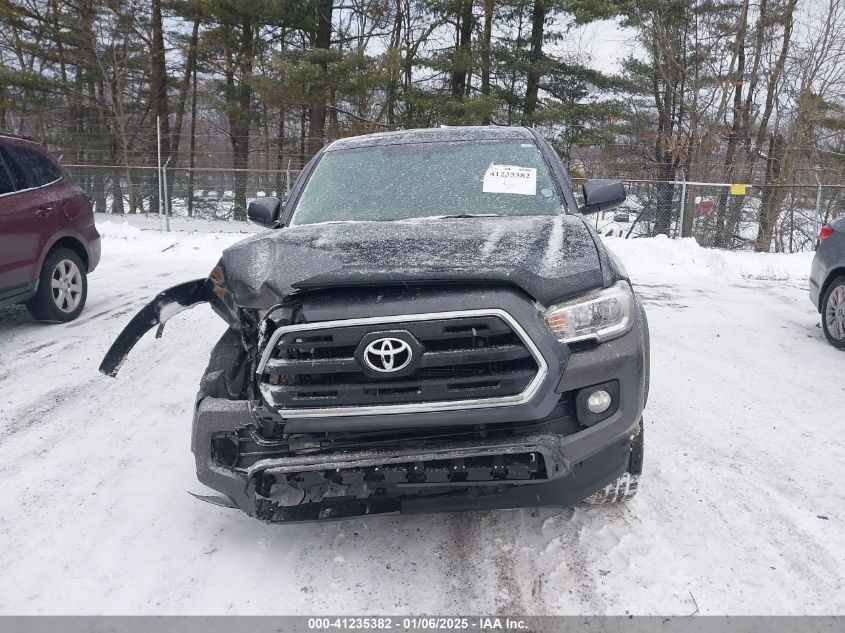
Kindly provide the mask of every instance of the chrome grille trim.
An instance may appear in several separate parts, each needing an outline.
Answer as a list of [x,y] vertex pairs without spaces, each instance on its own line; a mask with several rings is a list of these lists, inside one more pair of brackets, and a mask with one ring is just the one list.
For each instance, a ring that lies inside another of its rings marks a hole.
[[[548,374],[548,364],[528,334],[511,314],[501,308],[396,315],[304,323],[280,327],[274,331],[266,345],[256,371],[257,376],[261,376],[280,338],[289,332],[304,332],[330,328],[366,325],[395,324],[412,321],[425,321],[467,317],[496,316],[505,321],[526,346],[538,367],[536,375],[521,393],[507,396],[467,400],[435,401],[415,403],[335,407],[285,409],[273,407],[282,417],[308,418],[396,414],[403,413],[448,411],[520,405],[529,401],[537,392]],[[268,386],[259,380],[259,387],[265,402],[269,404],[273,401],[266,392]]]

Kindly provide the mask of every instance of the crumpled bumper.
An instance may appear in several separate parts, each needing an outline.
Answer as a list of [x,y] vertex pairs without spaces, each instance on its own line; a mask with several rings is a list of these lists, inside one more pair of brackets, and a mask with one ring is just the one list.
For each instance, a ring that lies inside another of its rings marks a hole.
[[[239,508],[251,516],[270,522],[307,521],[399,512],[407,513],[574,504],[616,479],[627,468],[634,426],[620,417],[615,423],[614,439],[588,458],[573,462],[567,455],[578,435],[541,432],[503,438],[436,443],[420,448],[367,449],[331,454],[261,457],[246,466],[235,466],[233,457],[217,450],[221,438],[234,437],[257,424],[256,413],[248,402],[205,398],[199,400],[194,420],[193,445],[199,481],[225,495],[217,503]],[[273,442],[266,442],[263,450],[272,456]]]

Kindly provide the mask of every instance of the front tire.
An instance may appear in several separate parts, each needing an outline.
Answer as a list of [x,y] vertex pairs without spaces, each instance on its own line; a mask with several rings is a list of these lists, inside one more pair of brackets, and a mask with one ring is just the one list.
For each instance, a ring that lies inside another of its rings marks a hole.
[[87,276],[85,267],[79,255],[70,249],[60,248],[47,255],[40,273],[37,293],[27,304],[27,309],[36,320],[47,322],[67,322],[76,319],[83,310],[87,297]]
[[593,505],[601,505],[628,501],[636,495],[638,488],[638,482],[642,471],[644,452],[644,429],[642,420],[640,420],[635,436],[632,441],[628,469],[613,482],[585,499],[585,503]]
[[821,306],[821,322],[824,333],[830,344],[839,349],[845,350],[845,276],[839,276],[830,283],[824,295]]

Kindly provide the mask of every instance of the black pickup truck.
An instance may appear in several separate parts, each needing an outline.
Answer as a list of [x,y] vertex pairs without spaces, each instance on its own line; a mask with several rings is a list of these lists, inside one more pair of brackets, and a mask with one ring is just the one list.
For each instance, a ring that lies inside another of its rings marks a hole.
[[248,217],[269,229],[228,248],[209,276],[165,290],[135,316],[105,356],[100,371],[113,377],[139,337],[184,309],[206,301],[230,326],[213,351],[196,400],[192,440],[199,481],[221,494],[200,496],[204,500],[239,509],[268,522],[315,520],[394,512],[424,512],[620,501],[634,496],[643,460],[643,411],[648,394],[649,340],[645,313],[622,266],[590,227],[583,214],[611,208],[626,198],[621,183],[594,179],[583,185],[584,204],[579,207],[564,167],[549,143],[532,129],[494,127],[452,127],[376,134],[334,141],[306,166],[283,205],[276,197],[251,201]]

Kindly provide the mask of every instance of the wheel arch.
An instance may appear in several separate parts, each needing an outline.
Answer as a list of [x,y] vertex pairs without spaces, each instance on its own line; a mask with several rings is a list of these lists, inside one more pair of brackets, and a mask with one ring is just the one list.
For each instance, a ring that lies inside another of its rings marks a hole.
[[819,294],[818,305],[817,307],[820,313],[823,311],[823,303],[826,292],[835,279],[845,275],[845,266],[840,266],[830,270],[820,289]]
[[52,243],[45,253],[42,263],[54,252],[60,248],[66,248],[76,253],[82,261],[85,268],[86,274],[89,270],[90,262],[89,254],[83,243],[75,237],[68,235],[61,237]]

